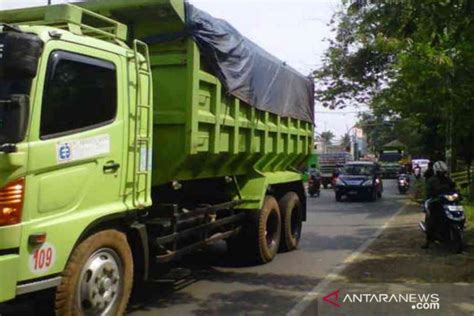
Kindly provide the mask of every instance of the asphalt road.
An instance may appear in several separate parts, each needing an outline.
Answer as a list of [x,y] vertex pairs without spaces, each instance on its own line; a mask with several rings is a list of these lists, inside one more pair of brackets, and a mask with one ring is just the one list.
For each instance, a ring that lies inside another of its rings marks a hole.
[[340,264],[369,238],[402,207],[405,201],[403,197],[398,194],[395,181],[384,180],[385,191],[382,199],[375,202],[358,202],[346,201],[337,203],[332,189],[322,190],[320,198],[308,198],[308,219],[303,228],[303,233],[299,249],[293,252],[280,254],[269,264],[258,266],[239,266],[227,255],[224,243],[188,257],[176,266],[182,268],[183,276],[174,280],[157,282],[143,289],[143,294],[131,303],[128,314],[135,316],[158,315],[284,315],[289,311],[334,268]]
[[[285,315],[310,291],[369,238],[404,205],[404,197],[398,195],[394,180],[384,180],[385,191],[382,199],[375,202],[336,202],[332,189],[322,190],[320,198],[308,198],[308,219],[305,223],[299,249],[293,252],[280,254],[269,264],[258,266],[247,266],[237,263],[227,254],[224,242],[220,243],[208,249],[187,257],[175,264],[173,274],[139,288],[142,292],[129,303],[129,315],[137,316],[158,315]],[[52,312],[46,307],[52,305],[52,294],[45,292],[33,300],[24,299],[5,310],[0,306],[0,315],[47,315]]]

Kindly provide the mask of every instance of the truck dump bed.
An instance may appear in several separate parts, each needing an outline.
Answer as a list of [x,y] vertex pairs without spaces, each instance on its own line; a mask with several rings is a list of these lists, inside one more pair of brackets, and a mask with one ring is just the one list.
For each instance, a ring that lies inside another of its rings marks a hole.
[[[147,41],[149,45],[153,84],[154,103],[153,116],[154,123],[153,134],[153,164],[152,185],[159,185],[175,180],[186,180],[248,174],[255,171],[268,172],[281,171],[296,167],[310,155],[313,144],[313,123],[298,116],[288,115],[257,109],[257,104],[250,104],[236,97],[227,90],[228,83],[222,84],[217,76],[212,75],[216,70],[199,48],[186,26],[186,6],[182,0],[101,0],[79,4],[90,10],[119,21],[128,26],[129,39],[139,39]],[[36,21],[45,8],[25,10],[25,17],[18,11],[12,20]],[[303,108],[313,106],[311,96],[310,101],[306,100]],[[294,108],[301,108],[302,104],[295,104]],[[274,63],[276,58],[268,54]],[[298,79],[305,78],[297,73]],[[287,66],[281,61],[282,67]]]
[[[149,42],[154,83],[154,135],[153,184],[157,185],[174,180],[181,180],[247,174],[252,172],[254,168],[260,171],[281,171],[297,165],[309,155],[313,142],[312,123],[259,110],[229,94],[217,77],[210,74],[212,66],[207,63],[208,59],[202,55],[195,41],[189,36],[179,37],[185,26],[185,7],[182,1],[133,1],[122,8],[110,9],[112,5],[103,4],[91,5],[91,9],[104,13],[129,25],[133,38],[146,39],[151,37],[159,40],[155,43]],[[108,9],[102,10],[101,5]]]

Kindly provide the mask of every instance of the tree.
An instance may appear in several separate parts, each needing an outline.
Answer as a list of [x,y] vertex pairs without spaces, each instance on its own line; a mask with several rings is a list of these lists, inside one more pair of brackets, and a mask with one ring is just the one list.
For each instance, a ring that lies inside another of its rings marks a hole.
[[321,138],[321,139],[325,145],[331,145],[333,140],[335,136],[331,131],[324,131],[326,132],[322,132],[320,136]]
[[351,138],[349,134],[347,133],[341,137],[340,144],[343,147],[347,150],[347,149],[350,150],[351,146]]
[[[411,144],[412,149],[434,157],[444,156],[446,149],[452,147],[466,163],[472,163],[472,155],[466,154],[466,146],[473,148],[470,132],[474,127],[474,2],[467,0],[408,0],[404,1],[344,1],[345,6],[332,20],[336,35],[325,55],[323,66],[313,73],[318,84],[316,99],[325,106],[332,108],[340,108],[356,102],[370,105],[375,121],[397,121],[391,132],[405,138],[402,142]],[[375,127],[371,130],[374,147],[388,133],[380,127]]]

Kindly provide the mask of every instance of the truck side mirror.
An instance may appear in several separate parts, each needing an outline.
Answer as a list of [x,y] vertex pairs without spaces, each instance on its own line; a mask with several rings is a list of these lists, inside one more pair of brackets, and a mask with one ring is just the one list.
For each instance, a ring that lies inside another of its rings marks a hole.
[[12,95],[9,100],[0,101],[0,144],[15,144],[23,141],[25,137],[29,119],[29,97],[26,95]]
[[0,33],[0,46],[1,50],[0,57],[0,77],[11,79],[33,79],[37,73],[38,63],[43,47],[43,42],[39,37],[33,34],[24,33],[17,31],[10,31],[8,32]]

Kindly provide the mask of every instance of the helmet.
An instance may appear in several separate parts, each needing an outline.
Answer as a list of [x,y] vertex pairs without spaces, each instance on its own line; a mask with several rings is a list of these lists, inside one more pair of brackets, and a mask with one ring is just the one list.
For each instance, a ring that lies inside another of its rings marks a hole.
[[448,168],[445,162],[441,161],[438,161],[434,163],[433,167],[433,171],[436,173],[446,173],[448,172]]

